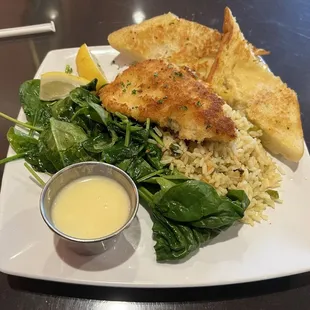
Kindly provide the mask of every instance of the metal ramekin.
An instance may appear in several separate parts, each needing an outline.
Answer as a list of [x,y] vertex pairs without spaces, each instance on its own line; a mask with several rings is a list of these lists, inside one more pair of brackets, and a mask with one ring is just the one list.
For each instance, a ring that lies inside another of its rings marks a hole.
[[[67,242],[68,247],[79,254],[86,255],[92,255],[99,254],[109,248],[109,244],[114,244],[117,237],[124,229],[130,225],[136,214],[139,206],[139,198],[138,191],[134,182],[124,171],[112,165],[100,162],[83,162],[68,166],[53,175],[43,188],[40,198],[40,208],[41,214],[45,222],[52,231]],[[51,210],[55,197],[64,186],[75,180],[87,176],[102,176],[110,178],[118,182],[127,191],[130,201],[130,212],[126,223],[112,234],[96,239],[82,239],[73,237],[65,234],[55,227],[51,215]]]

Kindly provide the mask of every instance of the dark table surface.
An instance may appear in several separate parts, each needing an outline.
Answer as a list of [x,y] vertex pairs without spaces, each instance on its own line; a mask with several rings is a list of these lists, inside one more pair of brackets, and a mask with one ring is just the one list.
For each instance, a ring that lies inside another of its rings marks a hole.
[[[0,2],[0,28],[13,27],[48,22],[53,18],[57,29],[56,33],[0,40],[0,111],[15,117],[20,109],[18,98],[18,87],[25,80],[33,77],[40,63],[48,51],[55,49],[79,46],[86,41],[89,46],[107,44],[107,35],[118,28],[133,23],[134,16],[149,18],[170,11],[182,17],[216,28],[221,29],[224,7],[228,5],[236,17],[247,39],[257,46],[269,50],[273,53],[265,59],[275,74],[280,75],[289,86],[297,91],[300,101],[306,142],[310,142],[310,105],[307,100],[310,96],[310,2],[306,0],[238,0],[225,1],[219,0],[155,0],[96,0],[18,0]],[[206,288],[153,290],[88,287],[32,280],[9,276],[0,273],[0,309],[113,309],[228,309],[310,309],[310,273],[278,279],[246,284]],[[0,123],[0,158],[5,157],[8,145],[5,136],[10,124],[1,118]],[[1,176],[4,168],[0,167]]]

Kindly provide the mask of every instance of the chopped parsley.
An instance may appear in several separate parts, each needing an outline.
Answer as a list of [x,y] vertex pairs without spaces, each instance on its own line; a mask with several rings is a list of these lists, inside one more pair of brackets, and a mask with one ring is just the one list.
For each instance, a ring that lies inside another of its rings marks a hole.
[[70,74],[72,74],[73,70],[71,66],[67,64],[65,68],[65,73]]
[[165,100],[169,97],[165,96],[163,98],[157,101],[158,104],[162,104],[164,101]]
[[136,95],[137,92],[136,89],[133,89],[132,92],[133,95]]
[[278,191],[272,190],[267,190],[266,193],[269,194],[271,198],[275,200],[279,199],[279,195]]
[[158,77],[158,72],[155,72],[154,75],[154,77]]
[[127,88],[127,87],[131,85],[131,83],[128,79],[127,82],[126,86],[125,83],[122,81],[120,84],[122,88],[122,91],[125,92],[126,92]]
[[182,153],[181,148],[180,150],[180,145],[176,143],[172,143],[169,147],[170,150],[173,156],[177,158],[181,157]]
[[180,109],[184,111],[187,111],[188,109],[188,107],[186,106],[181,106]]
[[181,72],[176,71],[173,73],[177,76],[182,77],[183,75],[183,73]]
[[197,101],[196,104],[197,107],[201,107],[202,105],[200,101]]

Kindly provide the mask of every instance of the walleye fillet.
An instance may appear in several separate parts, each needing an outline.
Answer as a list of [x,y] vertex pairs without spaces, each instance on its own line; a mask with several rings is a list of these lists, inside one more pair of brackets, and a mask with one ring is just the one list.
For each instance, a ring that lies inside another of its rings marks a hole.
[[120,112],[137,120],[143,123],[148,117],[152,121],[160,126],[169,128],[178,134],[181,139],[198,141],[202,141],[206,139],[216,141],[230,141],[236,137],[235,126],[232,120],[224,115],[222,105],[226,103],[220,97],[215,94],[207,84],[197,79],[193,73],[187,68],[181,68],[175,65],[162,60],[146,60],[130,67],[116,77],[114,81],[100,90],[100,96],[103,105],[109,112]]

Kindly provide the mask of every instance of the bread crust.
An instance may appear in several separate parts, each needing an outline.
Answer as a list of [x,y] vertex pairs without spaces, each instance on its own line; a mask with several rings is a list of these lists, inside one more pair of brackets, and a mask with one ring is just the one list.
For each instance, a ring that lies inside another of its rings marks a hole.
[[286,159],[297,162],[301,159],[304,151],[304,146],[303,133],[300,114],[300,109],[296,93],[269,70],[268,66],[257,57],[241,32],[239,27],[229,8],[226,8],[224,16],[223,35],[220,48],[207,80],[215,91],[218,94],[230,105],[235,109],[240,110],[245,113],[249,120],[263,130],[262,144],[273,153],[278,154],[282,154]]

